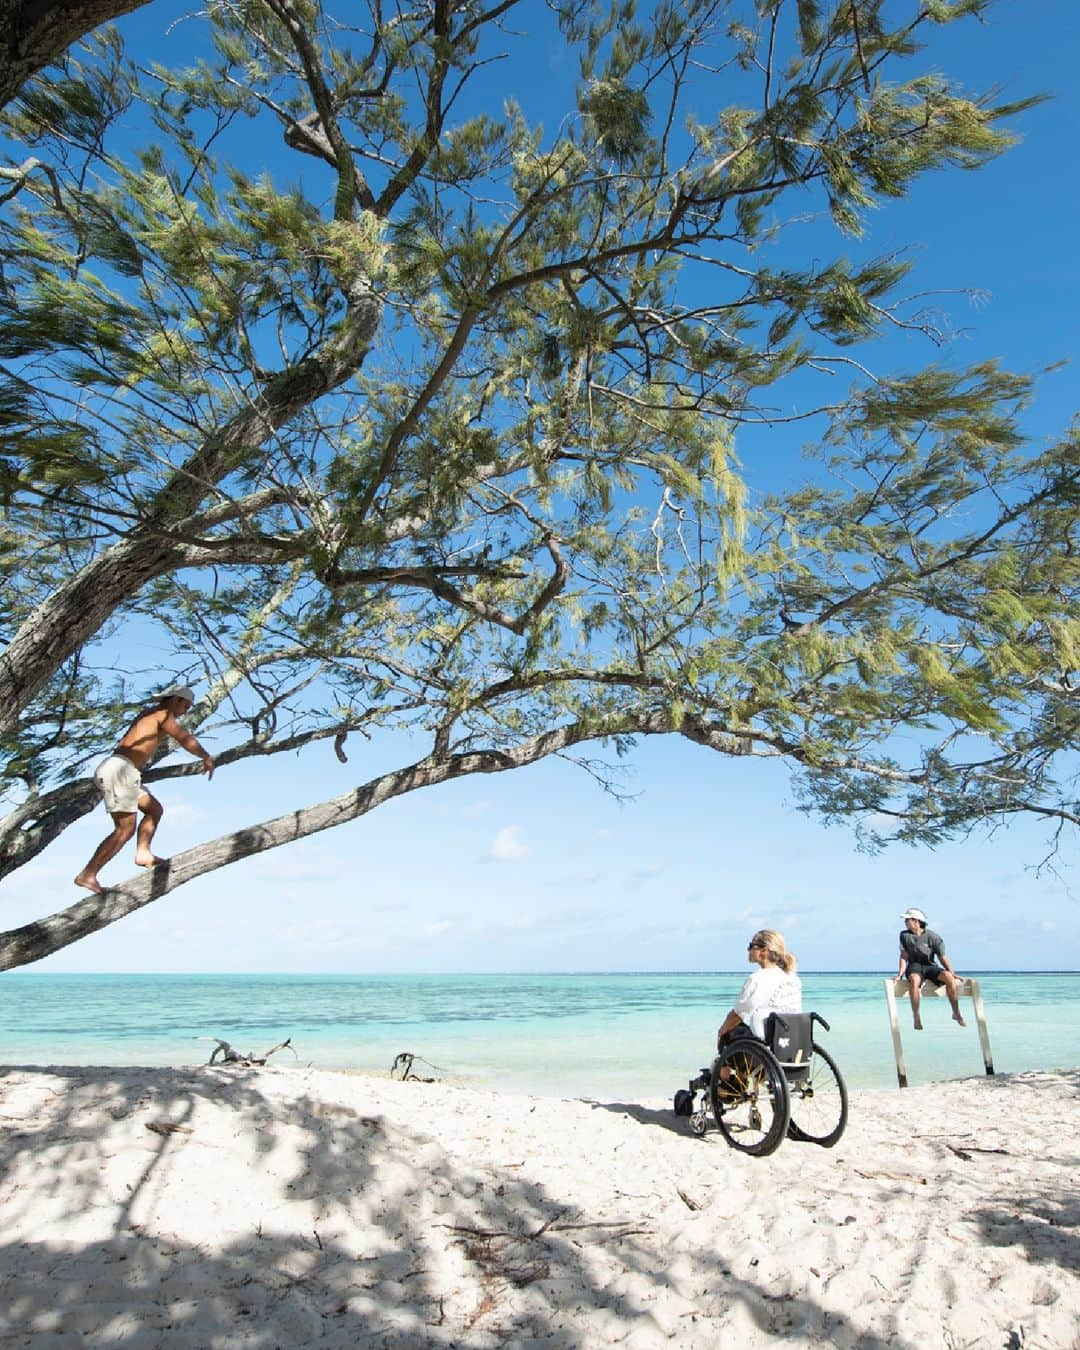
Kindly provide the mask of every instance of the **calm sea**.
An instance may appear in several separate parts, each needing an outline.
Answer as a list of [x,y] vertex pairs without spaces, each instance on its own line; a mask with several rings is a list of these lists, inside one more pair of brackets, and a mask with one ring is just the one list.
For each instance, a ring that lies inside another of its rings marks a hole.
[[[216,1036],[243,1052],[261,1053],[289,1037],[297,1055],[282,1051],[278,1061],[327,1068],[386,1072],[399,1051],[416,1055],[415,1072],[466,1079],[491,1089],[633,1100],[668,1096],[711,1058],[716,1027],[742,986],[743,974],[623,974],[351,976],[269,975],[62,975],[18,971],[0,974],[0,1064],[191,1065],[206,1061]],[[1080,1065],[1080,973],[979,974],[995,1067],[1000,1072]],[[896,1084],[882,974],[803,974],[805,1007],[817,1009],[832,1025],[824,1039],[852,1087],[884,1087]],[[906,1001],[899,1006],[910,1083],[982,1074],[982,1060],[969,999],[963,1000],[967,1029],[953,1024],[944,997],[925,1001],[924,1032],[913,1033]]]

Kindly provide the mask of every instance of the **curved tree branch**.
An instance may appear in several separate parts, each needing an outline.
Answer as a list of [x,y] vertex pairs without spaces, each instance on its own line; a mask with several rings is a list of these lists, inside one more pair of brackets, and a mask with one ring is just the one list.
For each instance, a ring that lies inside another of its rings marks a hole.
[[[678,716],[669,711],[651,710],[633,714],[619,714],[607,720],[581,720],[538,735],[509,748],[490,748],[442,757],[430,756],[404,768],[380,776],[362,786],[318,804],[300,809],[186,850],[132,881],[83,899],[43,919],[0,934],[0,971],[35,962],[159,899],[195,879],[235,862],[358,819],[394,797],[471,774],[504,772],[530,764],[585,742],[620,736],[679,734],[715,752],[738,755],[753,752],[747,743],[758,736],[698,717]],[[860,771],[892,782],[918,784],[924,780],[924,771],[909,772],[856,757],[840,757],[815,767]],[[772,753],[807,759],[800,746],[766,736]],[[1040,813],[1067,818],[1067,813],[1040,807]]]
[[521,635],[562,590],[570,573],[569,565],[561,553],[557,539],[551,535],[545,541],[555,565],[552,575],[534,601],[517,616],[459,590],[444,578],[453,575],[470,575],[498,579],[522,579],[526,574],[478,564],[430,567],[395,567],[343,570],[333,568],[322,574],[321,579],[331,590],[353,584],[392,584],[430,590],[436,596],[487,621]]

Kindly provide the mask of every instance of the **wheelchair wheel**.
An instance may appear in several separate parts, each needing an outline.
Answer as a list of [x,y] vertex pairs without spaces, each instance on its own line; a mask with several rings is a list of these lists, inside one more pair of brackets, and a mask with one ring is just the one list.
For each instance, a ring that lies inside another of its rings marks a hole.
[[770,1155],[779,1145],[787,1133],[790,1117],[790,1103],[787,1084],[782,1071],[773,1056],[765,1046],[753,1041],[741,1040],[725,1048],[713,1063],[710,1090],[710,1101],[717,1124],[729,1145],[741,1151],[758,1156]]
[[847,1123],[848,1106],[846,1086],[834,1061],[828,1053],[815,1044],[808,1070],[802,1077],[789,1081],[790,1111],[789,1135],[794,1139],[817,1144],[823,1147],[833,1147],[841,1136]]

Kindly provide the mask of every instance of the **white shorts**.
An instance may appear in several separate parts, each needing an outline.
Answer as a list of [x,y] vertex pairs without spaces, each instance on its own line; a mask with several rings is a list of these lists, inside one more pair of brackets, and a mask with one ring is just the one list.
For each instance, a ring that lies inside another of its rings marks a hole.
[[140,770],[124,755],[112,754],[102,761],[97,767],[94,774],[95,783],[103,796],[106,809],[109,813],[135,813],[138,808],[138,801],[143,792]]

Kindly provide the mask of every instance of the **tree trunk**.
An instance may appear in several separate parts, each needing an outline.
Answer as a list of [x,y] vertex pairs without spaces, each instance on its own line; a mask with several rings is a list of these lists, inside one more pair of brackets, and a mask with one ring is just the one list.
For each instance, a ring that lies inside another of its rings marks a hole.
[[[82,779],[46,795],[49,804],[42,807],[42,817],[28,828],[13,826],[8,833],[0,836],[0,880],[23,866],[41,852],[71,825],[101,804],[101,796],[93,779]],[[50,803],[55,797],[56,805]]]
[[95,634],[127,599],[136,594],[146,582],[168,570],[175,547],[159,537],[144,538],[115,544],[57,589],[27,618],[0,657],[0,730],[15,726],[20,711],[30,703],[61,664]]
[[100,25],[143,6],[148,0],[40,0],[0,0],[0,108],[11,101],[28,79],[57,59],[75,42]]

